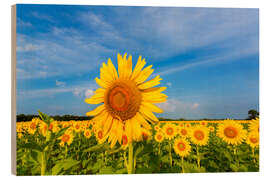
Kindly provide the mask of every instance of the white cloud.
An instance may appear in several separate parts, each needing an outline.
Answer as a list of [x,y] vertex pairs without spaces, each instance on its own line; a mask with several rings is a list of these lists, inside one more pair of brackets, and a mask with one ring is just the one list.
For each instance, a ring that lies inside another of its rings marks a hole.
[[193,109],[195,109],[199,107],[199,104],[198,103],[194,103],[192,106]]
[[169,88],[170,86],[171,88],[172,84],[171,82],[167,82],[166,84]]
[[32,27],[32,24],[29,22],[24,21],[17,17],[17,19],[16,26],[21,28],[28,27]]
[[85,96],[86,98],[90,98],[94,93],[94,90],[90,89],[87,89],[85,92]]
[[62,87],[66,85],[66,83],[62,81],[56,80],[56,86],[61,86]]
[[162,110],[163,108],[164,113],[178,113],[180,114],[184,112],[186,113],[188,111],[196,109],[199,107],[199,103],[195,103],[185,102],[174,99],[168,99],[166,102],[157,104],[157,106],[159,106]]
[[16,50],[19,52],[23,52],[34,51],[42,49],[42,46],[37,45],[30,43],[26,44],[22,45],[24,46],[17,46]]

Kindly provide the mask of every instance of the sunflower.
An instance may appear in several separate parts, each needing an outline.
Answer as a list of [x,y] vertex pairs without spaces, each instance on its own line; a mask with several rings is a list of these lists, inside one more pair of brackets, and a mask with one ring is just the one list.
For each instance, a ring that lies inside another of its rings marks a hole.
[[222,124],[221,122],[218,126],[217,135],[218,136],[224,141],[229,144],[235,145],[240,144],[245,140],[246,136],[246,130],[244,130],[242,125],[239,123],[235,121],[228,119],[226,120],[224,120]]
[[84,135],[87,139],[91,137],[91,131],[89,129],[85,129],[87,130],[84,130]]
[[54,133],[59,131],[60,129],[58,125],[57,121],[52,121],[49,126],[49,130],[53,132]]
[[148,130],[143,128],[142,131],[142,139],[140,140],[148,141],[146,140],[151,140],[152,138],[152,133]]
[[63,135],[58,138],[59,139],[61,140],[59,144],[61,145],[59,146],[64,146],[65,144],[70,145],[73,141],[73,134],[69,132],[66,131]]
[[105,138],[104,133],[102,129],[97,129],[95,135],[97,140],[99,144],[103,143],[106,139]]
[[207,126],[208,124],[208,122],[204,120],[199,123],[203,126]]
[[190,125],[192,124],[189,123],[185,124],[186,129],[187,128],[190,128],[192,126]]
[[154,139],[155,137],[156,142],[161,143],[164,139],[164,134],[162,132],[158,132],[156,133]]
[[29,122],[28,130],[29,134],[34,134],[36,131],[38,125],[39,119],[40,118],[33,118],[31,122]]
[[40,122],[39,126],[39,130],[40,134],[41,134],[45,137],[47,134],[48,127],[46,123],[42,121],[43,122]]
[[255,148],[259,146],[259,133],[254,132],[250,132],[252,133],[249,133],[248,138],[247,136],[246,142],[249,146],[250,145],[251,148]]
[[209,132],[208,128],[204,127],[206,126],[199,125],[195,125],[195,126],[191,128],[191,132],[190,134],[191,140],[194,144],[202,146],[207,144],[209,137]]
[[159,125],[155,125],[154,127],[155,131],[159,131],[160,130],[160,126]]
[[214,132],[215,131],[215,127],[211,126],[208,127],[210,132]]
[[255,119],[251,120],[251,122],[249,124],[249,129],[250,133],[252,131],[259,133],[259,119],[257,116]]
[[174,124],[170,123],[166,123],[163,127],[162,130],[163,128],[163,132],[165,136],[165,138],[166,138],[170,140],[174,138],[176,135],[176,126]]
[[88,116],[95,116],[92,121],[96,122],[96,126],[103,129],[104,137],[108,138],[108,142],[111,143],[112,148],[117,142],[121,144],[123,132],[121,129],[124,125],[127,135],[132,140],[139,141],[141,138],[142,128],[151,129],[150,123],[159,121],[157,117],[152,113],[162,113],[163,111],[153,103],[157,103],[166,102],[167,95],[160,93],[166,89],[166,87],[153,87],[160,84],[161,77],[157,76],[150,80],[146,81],[149,76],[153,73],[152,65],[149,66],[143,69],[146,63],[144,59],[140,56],[134,70],[132,70],[132,55],[127,58],[127,54],[122,57],[119,53],[117,56],[118,62],[118,73],[110,58],[108,62],[103,64],[100,70],[100,78],[95,79],[97,84],[101,87],[96,90],[91,98],[85,100],[86,103],[91,104],[97,104],[104,103],[95,109],[85,114]]
[[180,136],[185,138],[189,136],[189,129],[184,126],[184,127],[179,128],[178,133]]
[[82,132],[80,131],[82,130],[81,123],[79,121],[75,121],[73,124],[73,128],[76,133]]
[[184,157],[188,155],[189,155],[190,151],[191,151],[191,147],[189,142],[186,139],[182,138],[177,138],[174,143],[174,149],[175,153],[182,157]]
[[19,139],[21,139],[23,135],[22,132],[18,132],[17,135]]

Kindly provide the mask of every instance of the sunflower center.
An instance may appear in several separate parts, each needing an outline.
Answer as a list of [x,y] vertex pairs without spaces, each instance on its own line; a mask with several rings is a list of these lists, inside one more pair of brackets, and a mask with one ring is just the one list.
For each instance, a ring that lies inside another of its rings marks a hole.
[[115,87],[111,92],[109,96],[109,101],[112,108],[118,111],[126,111],[128,107],[129,101],[130,101],[129,92],[125,89],[122,87]]
[[159,133],[159,135],[157,135],[157,139],[160,140],[162,139],[162,137]]
[[62,137],[62,141],[64,142],[68,142],[68,141],[70,137],[68,134],[64,134]]
[[103,138],[103,135],[102,131],[99,131],[98,134],[98,138],[101,139]]
[[256,143],[258,142],[258,139],[254,137],[252,137],[251,136],[250,141],[255,144]]
[[141,102],[141,93],[134,82],[130,80],[123,80],[119,79],[119,80],[112,84],[111,87],[106,90],[104,103],[107,110],[110,114],[112,116],[123,121],[130,119],[136,115],[136,114],[139,110]]
[[187,133],[186,129],[182,129],[181,132],[182,135],[186,135]]
[[185,149],[185,144],[182,142],[180,142],[180,144],[179,142],[177,146],[180,151],[184,151]]
[[237,135],[238,134],[236,129],[233,127],[228,127],[224,129],[224,133],[226,137],[231,138],[235,138]]
[[167,132],[168,135],[172,135],[173,133],[173,129],[172,128],[168,128],[166,132]]
[[194,132],[194,137],[198,140],[203,140],[204,138],[204,133],[202,131],[198,130]]
[[31,124],[30,128],[34,130],[36,128],[36,124],[35,123],[31,123]]

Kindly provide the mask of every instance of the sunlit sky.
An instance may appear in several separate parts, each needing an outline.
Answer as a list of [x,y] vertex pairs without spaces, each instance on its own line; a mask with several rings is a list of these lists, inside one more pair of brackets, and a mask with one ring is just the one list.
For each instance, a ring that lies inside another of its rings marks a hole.
[[153,75],[161,75],[162,79],[161,86],[167,86],[168,101],[159,105],[165,112],[158,117],[195,119],[210,118],[227,118],[242,119],[247,118],[249,109],[259,109],[259,9],[201,8],[174,8],[142,7],[92,6],[35,5],[17,5],[17,114],[37,114],[38,109],[45,113],[52,115],[62,115],[66,114],[83,115],[97,106],[85,104],[84,99],[91,96],[94,90],[98,87],[94,81],[95,77],[99,77],[99,69],[102,63],[110,57],[115,65],[117,53],[127,53],[133,57],[133,64],[141,54],[146,60],[147,64],[152,64],[155,70]]

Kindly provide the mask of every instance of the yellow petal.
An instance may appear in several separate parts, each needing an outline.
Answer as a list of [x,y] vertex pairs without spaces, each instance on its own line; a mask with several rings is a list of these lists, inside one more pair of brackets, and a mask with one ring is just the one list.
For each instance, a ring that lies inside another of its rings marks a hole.
[[142,103],[142,107],[140,108],[143,108],[142,111],[146,110],[151,111],[158,113],[164,113],[162,112],[164,111],[155,105],[151,103],[143,102]]
[[121,76],[122,78],[123,70],[123,62],[122,57],[119,53],[117,56],[118,66],[119,79]]
[[145,108],[140,108],[139,112],[143,115],[143,117],[147,119],[148,121],[152,122],[152,121],[156,122],[160,121],[158,119],[152,112]]
[[114,80],[118,79],[118,75],[115,67],[112,62],[110,58],[108,60],[108,66],[113,76],[113,78]]
[[106,89],[107,87],[108,89],[109,85],[107,82],[105,82],[102,80],[98,78],[95,78],[96,83],[100,86]]
[[167,99],[167,95],[166,95],[162,93],[152,93],[154,94],[148,93],[142,93],[142,101],[148,102],[151,103],[161,103],[166,101]]
[[163,80],[159,77],[161,76],[157,76],[151,80],[148,81],[139,85],[138,88],[141,89],[145,89],[150,88],[159,84],[160,84],[160,80]]
[[152,68],[152,65],[149,66],[142,70],[139,74],[134,80],[137,84],[141,84],[142,83],[152,74],[154,70],[150,68]]
[[100,93],[96,93],[98,94],[94,94],[91,98],[85,99],[85,102],[89,104],[99,104],[103,102],[104,102],[104,94]]
[[131,80],[132,78],[132,80],[137,78],[137,77],[146,63],[144,58],[142,61],[141,58],[143,57],[139,56],[137,63],[132,74]]
[[129,56],[129,57],[126,64],[126,78],[128,78],[129,79],[132,73],[132,56]]
[[86,113],[86,116],[93,116],[97,115],[105,109],[105,108],[104,104],[103,104],[99,106],[95,109],[91,111]]
[[145,93],[159,93],[167,89],[167,87],[154,87],[152,88],[141,90]]

